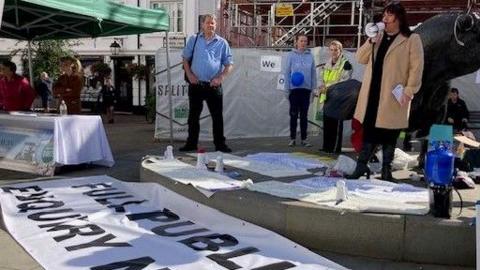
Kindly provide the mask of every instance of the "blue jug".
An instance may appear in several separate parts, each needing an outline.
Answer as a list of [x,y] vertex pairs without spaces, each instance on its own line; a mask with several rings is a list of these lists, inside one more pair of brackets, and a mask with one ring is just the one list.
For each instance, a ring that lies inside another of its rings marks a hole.
[[433,149],[427,153],[425,165],[425,176],[429,184],[444,186],[450,186],[452,183],[454,171],[454,161],[455,157],[451,151],[448,143],[434,142],[433,145]]

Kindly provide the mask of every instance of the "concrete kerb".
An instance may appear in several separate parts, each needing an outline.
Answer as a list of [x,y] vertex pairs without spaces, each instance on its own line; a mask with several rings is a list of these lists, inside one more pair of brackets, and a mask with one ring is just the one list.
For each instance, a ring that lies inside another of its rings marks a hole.
[[325,251],[375,258],[389,259],[398,261],[402,260],[402,255],[399,251],[403,250],[403,230],[405,221],[405,217],[400,215],[386,215],[366,214],[351,212],[342,212],[337,210],[327,209],[311,204],[295,201],[288,203],[287,211],[287,237],[304,245],[308,248],[316,250]]
[[404,259],[408,261],[450,265],[465,266],[475,266],[476,250],[476,239],[475,226],[471,226],[466,221],[441,219],[428,216],[406,216],[405,244]]
[[159,175],[152,171],[140,167],[140,181],[157,183],[177,193],[227,214],[276,232],[312,250],[333,252],[337,253],[374,258],[421,263],[429,263],[459,266],[475,266],[475,232],[474,227],[468,226],[463,221],[444,220],[426,216],[389,215],[346,212],[324,208],[308,203],[279,198],[265,194],[243,190],[223,192],[219,192],[210,198],[206,197],[192,186],[180,184]]

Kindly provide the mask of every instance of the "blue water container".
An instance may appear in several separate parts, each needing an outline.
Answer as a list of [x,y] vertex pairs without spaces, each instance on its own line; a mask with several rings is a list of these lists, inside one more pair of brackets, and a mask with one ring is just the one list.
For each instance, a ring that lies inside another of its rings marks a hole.
[[425,168],[425,176],[429,184],[444,186],[448,186],[452,184],[453,177],[454,171],[454,162],[455,156],[451,151],[448,143],[435,142],[433,145],[433,149],[428,152],[426,157]]

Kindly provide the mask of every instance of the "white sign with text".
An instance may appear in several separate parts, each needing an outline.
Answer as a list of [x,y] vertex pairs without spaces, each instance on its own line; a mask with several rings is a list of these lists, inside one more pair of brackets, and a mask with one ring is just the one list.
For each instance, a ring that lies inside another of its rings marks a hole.
[[281,72],[281,65],[282,57],[280,56],[261,56],[260,61],[260,69],[261,71],[270,72]]

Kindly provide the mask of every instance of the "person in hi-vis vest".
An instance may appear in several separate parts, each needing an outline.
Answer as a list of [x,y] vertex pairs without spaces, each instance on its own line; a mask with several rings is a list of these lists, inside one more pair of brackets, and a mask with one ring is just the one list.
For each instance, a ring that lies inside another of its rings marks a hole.
[[[352,65],[350,63],[342,53],[343,51],[343,47],[342,43],[336,40],[334,40],[329,43],[330,58],[323,68],[321,74],[320,92],[319,103],[325,103],[327,95],[326,94],[328,87],[334,84],[350,79],[352,75],[353,71]],[[330,153],[341,153],[343,131],[343,121],[329,117],[323,114],[323,151]],[[318,107],[323,110],[323,105]]]

